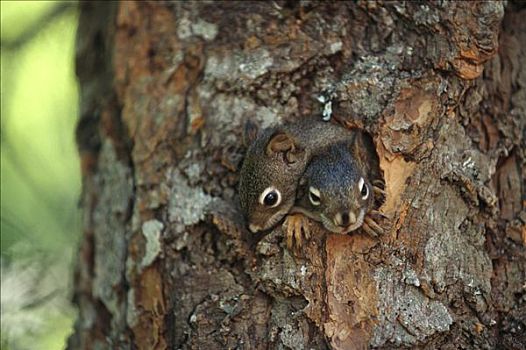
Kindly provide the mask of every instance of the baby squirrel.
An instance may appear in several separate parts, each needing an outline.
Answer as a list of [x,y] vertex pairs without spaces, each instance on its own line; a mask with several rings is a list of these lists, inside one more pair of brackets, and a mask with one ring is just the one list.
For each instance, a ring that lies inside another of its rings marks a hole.
[[265,129],[258,134],[258,130],[253,124],[247,123],[244,138],[245,144],[250,144],[240,171],[239,189],[240,206],[248,222],[249,229],[253,232],[269,229],[279,222],[291,209],[296,199],[298,183],[312,157],[331,144],[341,141],[349,140],[354,132],[340,126],[309,117],[280,125],[276,125]]
[[[291,210],[291,214],[299,213],[323,224],[326,229],[335,233],[346,234],[361,227],[369,235],[376,236],[383,233],[383,229],[373,220],[372,215],[384,216],[373,208],[380,205],[385,194],[380,174],[378,158],[373,150],[372,140],[363,133],[356,131],[351,140],[340,142],[330,145],[312,158],[301,179],[296,203]],[[301,245],[303,236],[308,239],[310,235],[307,222],[301,216],[291,215],[287,218],[286,227],[287,247],[292,248],[294,238],[298,249]]]

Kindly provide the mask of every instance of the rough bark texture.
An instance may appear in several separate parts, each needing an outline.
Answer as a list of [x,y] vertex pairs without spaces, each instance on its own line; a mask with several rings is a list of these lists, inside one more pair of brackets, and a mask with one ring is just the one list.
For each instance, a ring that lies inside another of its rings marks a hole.
[[[125,2],[109,4],[81,3],[77,62],[82,98],[78,135],[84,178],[84,228],[75,280],[75,301],[81,312],[68,348],[301,349],[423,348],[432,349],[523,349],[526,343],[526,214],[525,210],[526,8],[519,2],[265,2]],[[263,126],[285,119],[320,113],[323,107],[315,98],[323,94],[333,99],[333,119],[349,127],[362,127],[373,136],[386,181],[387,199],[381,210],[391,217],[392,230],[378,240],[359,233],[347,236],[327,235],[320,227],[299,258],[285,250],[281,226],[266,235],[249,235],[236,208],[236,182],[244,150],[240,143],[242,125],[249,118]]]

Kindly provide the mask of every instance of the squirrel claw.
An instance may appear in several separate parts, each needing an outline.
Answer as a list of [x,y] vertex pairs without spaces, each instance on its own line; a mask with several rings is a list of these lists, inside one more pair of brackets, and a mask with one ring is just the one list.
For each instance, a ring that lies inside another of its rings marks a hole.
[[378,180],[373,180],[372,183],[373,186],[381,188],[385,188],[385,182],[381,180],[376,179]]
[[377,237],[379,235],[376,232],[365,223],[362,226],[363,231],[365,231],[369,236],[373,237]]
[[302,226],[301,217],[297,217],[293,219],[294,229],[294,236],[296,245],[296,249],[300,248],[301,247],[303,242],[302,235]]
[[284,223],[285,228],[286,244],[288,249],[292,251],[294,250],[298,250],[302,247],[304,237],[306,240],[310,239],[310,233],[308,220],[303,215],[299,214],[292,214],[288,215]]
[[369,234],[375,237],[379,235],[382,235],[384,232],[383,228],[376,223],[372,218],[368,217],[366,217],[363,226],[365,231]]
[[377,210],[372,210],[368,213],[374,216],[378,216],[382,218],[383,219],[390,219],[388,218],[390,217],[385,214]]
[[290,229],[290,225],[289,227],[288,223],[285,232],[286,238],[286,242],[287,248],[290,250],[293,246],[293,242],[294,234]]
[[386,196],[386,192],[382,188],[375,186],[373,186],[373,191],[378,194],[385,196]]

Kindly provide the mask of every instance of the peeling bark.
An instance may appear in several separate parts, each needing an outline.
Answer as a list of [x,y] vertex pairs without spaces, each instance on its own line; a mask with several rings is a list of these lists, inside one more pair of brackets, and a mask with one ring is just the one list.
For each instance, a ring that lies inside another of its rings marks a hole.
[[[78,37],[77,68],[81,90],[81,114],[77,134],[83,173],[84,230],[75,277],[75,302],[81,312],[68,348],[210,349],[231,348],[262,349],[361,349],[365,348],[522,349],[526,343],[526,163],[526,66],[526,8],[519,2],[229,2],[125,2],[106,4],[82,3]],[[348,127],[361,127],[373,137],[386,183],[387,198],[380,210],[389,216],[390,232],[375,240],[360,232],[344,236],[330,234],[312,222],[313,237],[297,258],[286,250],[281,226],[262,236],[247,232],[236,204],[238,171],[245,150],[241,144],[241,127],[248,118],[265,127],[274,122],[315,114],[321,116],[323,107],[315,98],[322,95],[332,98],[333,119]]]

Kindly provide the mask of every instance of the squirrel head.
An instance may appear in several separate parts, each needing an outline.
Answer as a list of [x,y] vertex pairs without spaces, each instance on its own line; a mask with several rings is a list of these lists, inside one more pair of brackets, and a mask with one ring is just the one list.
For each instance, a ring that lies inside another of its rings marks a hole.
[[298,146],[297,140],[291,135],[279,127],[271,127],[262,131],[259,135],[253,124],[247,123],[245,129],[244,142],[250,144],[240,171],[239,190],[240,205],[244,215],[248,222],[249,229],[253,232],[269,229],[282,219],[286,215],[293,205],[296,197],[297,181],[305,169],[306,159],[306,152]]
[[373,205],[373,188],[366,175],[359,164],[353,157],[349,145],[344,143],[339,143],[332,146],[324,153],[312,159],[300,181],[299,199],[296,205],[303,213],[315,220],[321,222],[326,229],[332,232],[344,234],[356,230],[363,224],[364,218]]

